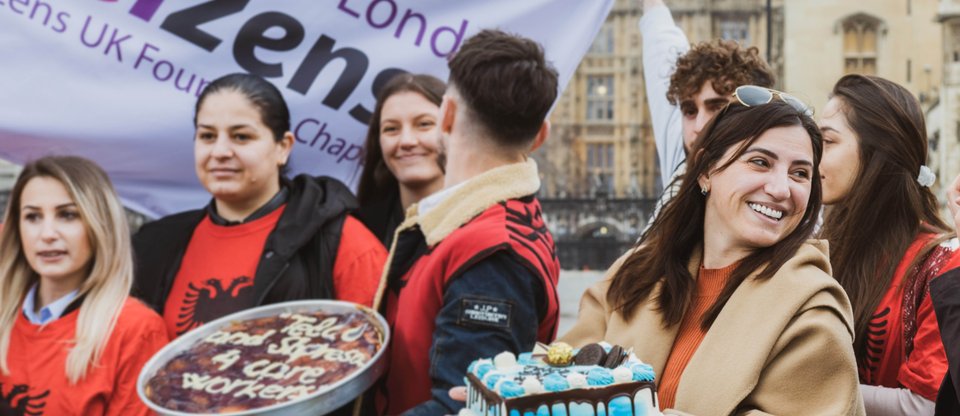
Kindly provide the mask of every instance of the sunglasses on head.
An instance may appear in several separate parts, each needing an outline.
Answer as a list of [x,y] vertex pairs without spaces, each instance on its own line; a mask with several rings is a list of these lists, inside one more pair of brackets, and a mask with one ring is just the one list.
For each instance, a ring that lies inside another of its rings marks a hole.
[[795,97],[780,91],[753,85],[745,85],[737,87],[732,96],[741,104],[747,107],[756,106],[766,104],[771,102],[775,96],[805,116],[812,117],[814,113],[813,109]]

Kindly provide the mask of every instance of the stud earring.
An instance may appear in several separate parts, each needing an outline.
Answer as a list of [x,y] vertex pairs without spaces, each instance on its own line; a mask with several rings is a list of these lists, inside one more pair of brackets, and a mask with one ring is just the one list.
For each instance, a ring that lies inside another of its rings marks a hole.
[[700,191],[703,196],[707,196],[709,192],[708,188],[704,186],[702,186]]

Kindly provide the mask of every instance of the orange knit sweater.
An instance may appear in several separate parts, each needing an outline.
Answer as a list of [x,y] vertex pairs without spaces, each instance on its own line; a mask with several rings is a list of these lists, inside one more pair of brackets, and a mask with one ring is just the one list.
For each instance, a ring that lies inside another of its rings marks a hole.
[[706,335],[706,331],[702,329],[701,322],[708,309],[714,304],[733,271],[739,262],[720,269],[706,269],[701,266],[697,280],[695,291],[690,304],[681,321],[679,330],[662,374],[658,388],[658,393],[661,409],[667,409],[673,407],[678,386],[684,369]]

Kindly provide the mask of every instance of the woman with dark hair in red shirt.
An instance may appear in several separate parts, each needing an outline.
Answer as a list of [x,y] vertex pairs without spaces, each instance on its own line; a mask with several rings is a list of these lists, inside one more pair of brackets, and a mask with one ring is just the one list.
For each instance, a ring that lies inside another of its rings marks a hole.
[[197,177],[213,198],[206,208],[172,215],[145,225],[133,239],[138,267],[134,292],[163,314],[171,338],[227,314],[260,305],[299,299],[336,299],[371,305],[386,255],[385,248],[350,212],[358,207],[350,190],[333,178],[302,175],[289,179],[283,175],[295,140],[290,130],[289,111],[278,89],[258,76],[234,73],[215,80],[204,89],[196,103],[194,154]]

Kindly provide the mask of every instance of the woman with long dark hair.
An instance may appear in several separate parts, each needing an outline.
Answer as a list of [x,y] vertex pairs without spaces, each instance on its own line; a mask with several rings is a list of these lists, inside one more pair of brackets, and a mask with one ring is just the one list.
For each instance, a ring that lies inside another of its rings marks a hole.
[[359,184],[357,197],[361,208],[356,216],[389,248],[395,229],[403,221],[406,208],[442,188],[444,177],[440,159],[439,108],[446,86],[442,81],[430,75],[400,74],[391,79],[380,92],[369,126],[365,144],[365,161]]
[[562,338],[576,347],[601,340],[629,347],[659,375],[658,388],[661,408],[700,415],[762,414],[863,414],[852,347],[852,318],[849,303],[839,284],[831,278],[825,243],[806,240],[815,227],[821,199],[820,177],[821,135],[804,104],[787,95],[751,85],[737,88],[738,103],[730,104],[707,125],[694,145],[679,193],[669,202],[638,245],[614,264],[603,280],[584,294],[577,324]]
[[833,274],[848,293],[854,312],[855,347],[865,404],[869,414],[932,414],[937,390],[946,371],[947,364],[928,290],[929,281],[943,271],[943,265],[956,257],[956,243],[947,224],[939,217],[937,199],[930,189],[936,179],[926,164],[928,147],[923,113],[918,101],[903,87],[882,78],[860,75],[847,75],[837,82],[819,121],[825,144],[821,173],[823,177],[824,203],[829,206],[821,236],[830,242]]
[[224,315],[256,306],[298,299],[336,299],[371,305],[386,256],[385,247],[349,212],[357,206],[351,191],[334,179],[303,174],[290,179],[283,174],[294,144],[288,108],[278,89],[264,79],[250,74],[231,74],[208,83],[196,102],[195,117],[194,158],[197,177],[213,198],[205,208],[172,215],[145,225],[133,239],[138,268],[134,291],[164,316],[171,338]]

